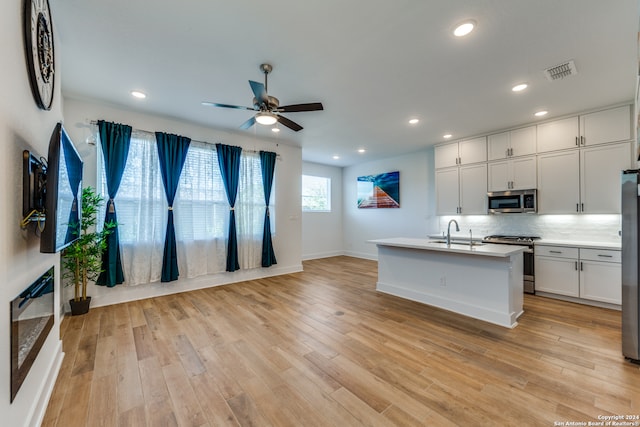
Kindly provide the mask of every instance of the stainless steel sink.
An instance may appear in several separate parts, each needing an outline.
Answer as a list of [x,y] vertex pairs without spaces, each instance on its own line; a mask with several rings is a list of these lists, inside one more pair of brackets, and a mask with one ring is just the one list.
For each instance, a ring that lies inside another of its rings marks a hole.
[[[470,246],[470,243],[468,241],[452,240],[450,244],[452,245],[461,246]],[[444,239],[430,239],[429,242],[432,243],[445,243],[446,245],[446,240]],[[486,243],[484,243],[477,241],[472,241],[471,246],[482,246]]]

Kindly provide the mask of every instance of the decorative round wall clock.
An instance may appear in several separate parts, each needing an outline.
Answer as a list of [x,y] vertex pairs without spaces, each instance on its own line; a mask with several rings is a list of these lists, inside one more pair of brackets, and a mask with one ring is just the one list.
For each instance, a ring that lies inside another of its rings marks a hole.
[[30,83],[36,103],[41,109],[50,110],[53,98],[55,69],[54,58],[54,44],[51,15],[48,0],[25,0],[24,19],[25,46]]

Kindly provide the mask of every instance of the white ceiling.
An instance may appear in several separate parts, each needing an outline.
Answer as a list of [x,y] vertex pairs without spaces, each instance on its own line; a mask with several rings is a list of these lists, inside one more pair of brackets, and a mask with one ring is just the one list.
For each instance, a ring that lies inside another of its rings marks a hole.
[[[285,128],[277,136],[258,124],[246,132],[302,147],[303,160],[341,166],[412,152],[443,141],[442,134],[451,133],[457,139],[534,121],[533,112],[545,108],[551,117],[633,100],[638,66],[638,0],[334,0],[312,1],[288,0],[252,1],[178,0],[51,0],[64,96],[90,99],[233,131],[253,114],[249,111],[204,107],[202,101],[251,106],[253,96],[247,80],[264,81],[258,64],[269,62],[275,67],[269,78],[269,94],[279,98],[281,105],[320,101],[325,111],[284,114],[305,128],[297,133]],[[574,59],[579,75],[552,82],[545,80],[542,70],[570,59]],[[451,32],[455,24],[470,17],[478,22],[476,30],[465,38],[455,38]],[[128,94],[134,88],[148,93],[146,101],[135,100]],[[512,93],[511,86],[526,81],[530,87],[522,93]],[[416,126],[406,124],[414,116],[422,120]],[[366,148],[367,153],[357,154],[357,148]]]

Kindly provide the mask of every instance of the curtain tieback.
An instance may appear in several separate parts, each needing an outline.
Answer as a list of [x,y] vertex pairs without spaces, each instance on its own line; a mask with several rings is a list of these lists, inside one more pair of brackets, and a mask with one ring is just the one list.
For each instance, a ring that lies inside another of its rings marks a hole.
[[111,213],[115,213],[115,206],[114,199],[112,198],[110,198],[108,202],[109,204],[108,212]]
[[234,205],[233,207],[232,205],[230,208],[230,211],[234,211],[235,209]]
[[173,211],[173,207],[172,206],[168,206],[168,210],[171,211]]

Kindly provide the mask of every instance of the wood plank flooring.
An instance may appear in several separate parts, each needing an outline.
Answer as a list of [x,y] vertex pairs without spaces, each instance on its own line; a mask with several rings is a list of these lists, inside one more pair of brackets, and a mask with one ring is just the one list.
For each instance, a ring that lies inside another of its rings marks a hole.
[[376,292],[377,263],[345,256],[304,262],[305,272],[93,309],[86,316],[64,317],[61,328],[65,358],[42,425],[47,426],[367,426],[484,425],[553,426],[555,422],[596,422],[601,415],[640,415],[640,367],[625,361],[621,354],[621,312],[525,295],[525,312],[516,328],[511,330]]

